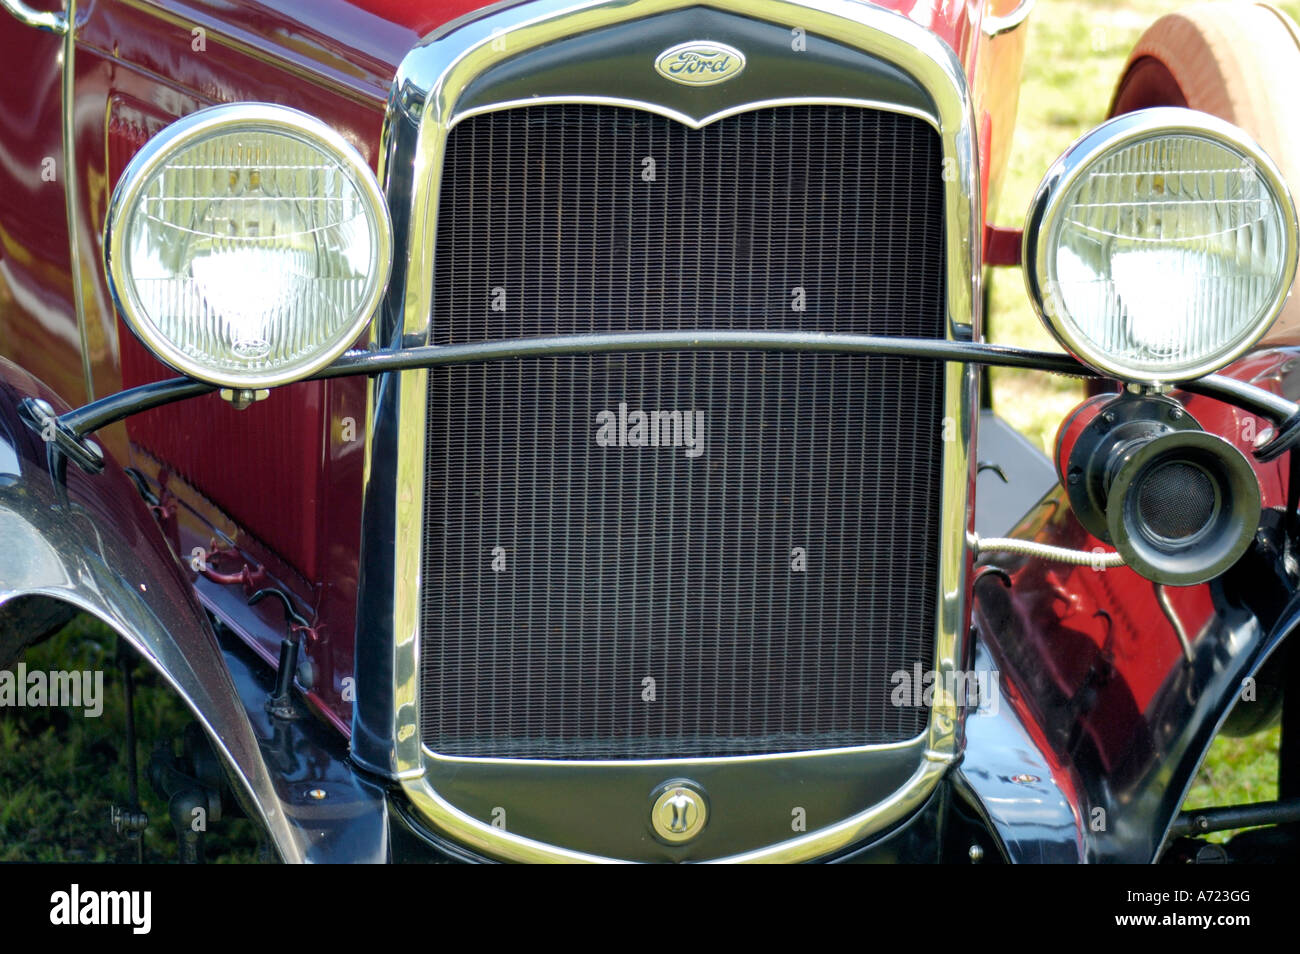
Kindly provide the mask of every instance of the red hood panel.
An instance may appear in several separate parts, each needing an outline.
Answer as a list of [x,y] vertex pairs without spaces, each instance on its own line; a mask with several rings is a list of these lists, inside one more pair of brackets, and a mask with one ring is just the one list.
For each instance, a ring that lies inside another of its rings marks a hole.
[[[968,63],[967,55],[973,34],[972,25],[977,24],[983,0],[864,0],[862,6],[874,6],[895,11],[928,28],[957,52],[964,63]],[[355,7],[370,14],[376,19],[404,29],[418,36],[424,36],[442,25],[487,5],[471,0],[430,0],[423,2],[408,0],[344,0],[343,5]],[[303,5],[301,16],[306,20],[328,20],[325,8],[333,4],[307,0]],[[721,8],[736,7],[743,13],[743,4],[719,3]],[[394,51],[394,67],[406,51]]]
[[[265,0],[159,0],[159,5],[186,24],[200,25],[250,51],[262,51],[296,71],[313,73],[364,101],[383,103],[400,62],[422,37],[443,25],[490,5],[468,0],[279,0],[273,7]],[[120,44],[124,56],[200,90],[205,88],[200,64],[178,64],[157,48],[157,38],[140,35],[140,19],[148,20],[154,8],[115,4],[96,7],[81,39],[111,49]],[[878,0],[860,5],[894,10],[928,29],[957,52],[971,77],[980,14],[985,0]],[[732,0],[715,5],[743,13],[746,4]]]

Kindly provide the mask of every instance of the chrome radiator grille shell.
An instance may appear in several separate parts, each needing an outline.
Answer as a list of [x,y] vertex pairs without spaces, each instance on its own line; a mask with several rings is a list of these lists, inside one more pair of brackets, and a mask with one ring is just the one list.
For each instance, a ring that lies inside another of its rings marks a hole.
[[[352,760],[399,783],[421,823],[476,854],[513,861],[798,861],[834,855],[913,815],[930,798],[959,750],[960,714],[950,696],[936,692],[922,734],[910,741],[795,753],[640,760],[524,759],[441,754],[424,742],[421,679],[430,369],[375,377],[370,393]],[[636,4],[582,0],[530,0],[469,16],[428,37],[407,56],[398,72],[387,114],[380,171],[392,214],[398,258],[388,298],[374,326],[374,347],[397,349],[430,341],[440,193],[448,136],[473,117],[528,106],[578,104],[636,108],[700,130],[733,115],[781,106],[847,106],[920,118],[940,135],[943,190],[943,335],[952,341],[978,337],[979,193],[974,116],[962,65],[945,44],[918,23],[856,0],[724,0],[705,8],[689,0],[641,0]],[[966,625],[971,427],[976,412],[974,368],[948,363],[942,370],[942,509],[936,516],[932,659],[940,680],[963,664],[960,634]],[[693,90],[655,78],[654,56],[685,38],[707,36],[743,50],[749,62],[740,78]],[[665,846],[647,833],[648,795],[670,777],[690,777],[709,795],[710,820],[702,835],[685,845]],[[791,805],[807,808],[807,832],[791,828]],[[807,52],[791,50],[793,26],[808,36]],[[496,360],[478,368],[481,374],[500,375],[505,365]],[[807,360],[811,354],[792,342],[789,353]],[[738,343],[733,360],[751,347]]]

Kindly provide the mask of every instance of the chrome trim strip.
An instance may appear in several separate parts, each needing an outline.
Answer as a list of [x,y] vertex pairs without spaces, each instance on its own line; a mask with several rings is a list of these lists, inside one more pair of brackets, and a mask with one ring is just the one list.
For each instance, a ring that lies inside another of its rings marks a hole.
[[1025,22],[1035,6],[1037,0],[1022,0],[1019,4],[1011,13],[1004,15],[986,15],[983,20],[982,27],[984,33],[990,38],[994,38],[1017,29]]
[[908,783],[891,797],[863,812],[821,829],[776,845],[714,860],[709,863],[792,863],[814,859],[820,856],[855,844],[909,816],[919,809],[942,778],[953,758],[927,750],[925,757]]
[[75,152],[75,72],[76,0],[66,0],[63,29],[52,31],[62,34],[61,112],[63,156],[62,169],[65,198],[65,214],[67,222],[73,302],[79,339],[84,384],[88,401],[94,400],[94,383],[84,296],[85,278],[83,274],[77,201],[79,197],[79,173]]
[[0,6],[24,25],[59,35],[69,34],[69,24],[75,21],[75,0],[68,0],[68,8],[65,13],[35,11],[20,0],[0,0]]
[[535,766],[562,765],[567,767],[590,766],[661,766],[672,769],[679,769],[686,765],[696,765],[750,763],[773,761],[795,761],[822,756],[836,756],[899,751],[913,747],[926,736],[922,733],[916,737],[898,742],[791,752],[765,753],[737,756],[690,757],[672,758],[601,760],[461,756],[440,754],[422,743],[421,747],[426,756],[448,765],[459,763],[471,765],[485,763]]
[[587,96],[539,96],[526,99],[504,101],[455,113],[448,125],[448,132],[464,120],[479,115],[522,107],[552,104],[588,104],[627,107],[660,115],[693,129],[698,129],[722,119],[742,113],[781,106],[810,105],[824,105],[845,106],[887,111],[923,120],[941,132],[937,119],[925,111],[882,101],[841,97],[793,97],[749,102],[739,106],[722,110],[697,119],[679,111],[650,102],[607,96],[591,95]]
[[[952,762],[952,755],[941,755],[927,750],[912,778],[892,796],[863,812],[826,827],[774,845],[735,855],[712,859],[706,863],[793,863],[812,859],[854,844],[909,816],[922,806]],[[429,785],[403,778],[402,787],[425,819],[473,850],[517,863],[626,863],[621,860],[593,855],[542,843],[486,824],[464,814],[444,799]]]
[[[407,225],[406,244],[388,304],[388,326],[374,328],[375,344],[388,350],[425,343],[429,333],[438,188],[447,133],[461,117],[456,101],[472,79],[508,56],[594,29],[696,5],[698,0],[641,0],[633,4],[600,0],[538,0],[493,11],[424,40],[400,66],[385,123],[380,175],[390,192],[394,223]],[[397,502],[392,542],[378,540],[376,549],[392,545],[392,596],[392,705],[388,736],[392,741],[392,761],[386,770],[431,824],[468,846],[491,856],[514,861],[611,861],[528,839],[472,818],[446,801],[428,781],[426,763],[463,767],[487,760],[452,761],[425,751],[418,729],[418,636],[428,371],[419,368],[371,385],[373,417],[367,445],[367,496],[392,494]],[[936,115],[924,117],[940,132],[944,154],[948,339],[979,339],[979,189],[973,111],[963,69],[955,54],[927,29],[898,14],[848,0],[720,0],[712,6],[791,28],[797,27],[880,57],[910,74],[937,103]],[[943,452],[943,511],[940,530],[935,667],[942,675],[958,668],[968,561],[964,534],[974,526],[967,489],[973,477],[970,450],[977,376],[973,365],[945,365],[945,422],[955,425]],[[891,797],[830,826],[723,860],[790,862],[808,860],[843,849],[900,820],[923,803],[960,750],[960,726],[954,698],[937,692],[920,765],[910,781]],[[379,425],[397,436],[395,461],[383,458]],[[765,759],[817,758],[825,752],[758,756]],[[401,137],[410,128],[416,129],[414,148]],[[785,100],[746,105],[760,109]],[[377,492],[375,481],[391,481]],[[362,560],[384,559],[378,552]]]

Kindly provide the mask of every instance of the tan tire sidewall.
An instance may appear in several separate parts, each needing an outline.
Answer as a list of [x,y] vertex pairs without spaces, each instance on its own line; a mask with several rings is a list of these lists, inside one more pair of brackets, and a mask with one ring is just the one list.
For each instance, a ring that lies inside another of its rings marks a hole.
[[[1300,37],[1290,30],[1286,19],[1265,5],[1215,2],[1198,4],[1161,18],[1146,31],[1131,53],[1120,84],[1122,89],[1133,64],[1147,56],[1160,62],[1173,77],[1190,108],[1210,113],[1237,125],[1251,135],[1277,165],[1295,196],[1300,193]],[[1266,338],[1265,343],[1300,343],[1300,296],[1294,287],[1291,298]]]

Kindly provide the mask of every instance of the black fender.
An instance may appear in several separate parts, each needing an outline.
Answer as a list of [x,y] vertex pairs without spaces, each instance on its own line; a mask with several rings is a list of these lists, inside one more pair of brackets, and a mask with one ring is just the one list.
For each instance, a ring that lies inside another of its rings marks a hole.
[[101,473],[90,474],[69,463],[64,481],[54,479],[48,462],[46,441],[20,417],[20,402],[29,397],[44,399],[61,412],[65,407],[55,394],[16,365],[0,357],[0,631],[0,656],[6,645],[19,648],[72,610],[95,616],[129,643],[175,690],[205,730],[247,812],[260,822],[284,862],[323,860],[387,861],[387,804],[382,790],[360,778],[345,764],[346,746],[308,718],[277,726],[263,710],[266,695],[252,668],[240,664],[238,641],[227,638],[224,648],[193,588],[129,477],[110,457]]

